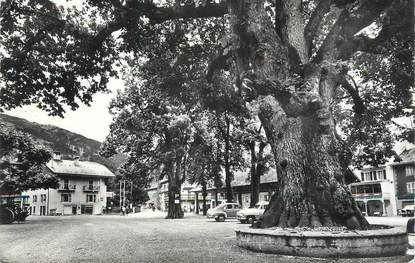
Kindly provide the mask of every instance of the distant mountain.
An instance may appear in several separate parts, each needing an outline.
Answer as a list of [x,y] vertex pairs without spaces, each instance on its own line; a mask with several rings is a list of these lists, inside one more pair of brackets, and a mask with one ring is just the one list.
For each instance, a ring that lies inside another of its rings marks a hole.
[[111,158],[103,158],[98,155],[101,143],[95,140],[86,137],[52,125],[45,125],[25,120],[26,119],[19,118],[4,114],[0,114],[0,123],[6,125],[6,127],[26,133],[30,134],[34,139],[52,151],[59,151],[65,159],[70,159],[76,156],[79,156],[81,160],[88,160],[100,163],[106,166],[111,170],[115,172],[120,165],[124,162],[125,158],[123,155],[117,155]]

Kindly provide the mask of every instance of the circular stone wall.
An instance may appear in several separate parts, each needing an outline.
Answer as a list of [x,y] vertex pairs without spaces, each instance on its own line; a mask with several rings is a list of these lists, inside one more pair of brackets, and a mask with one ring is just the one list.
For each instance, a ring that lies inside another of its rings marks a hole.
[[236,231],[236,237],[238,246],[251,250],[259,252],[298,256],[309,257],[321,257],[319,258],[332,257],[340,258],[349,257],[380,257],[405,255],[408,245],[408,237],[406,229],[396,227],[385,229],[350,231],[335,232],[317,231],[306,231],[298,232],[294,230],[278,229],[249,229]]

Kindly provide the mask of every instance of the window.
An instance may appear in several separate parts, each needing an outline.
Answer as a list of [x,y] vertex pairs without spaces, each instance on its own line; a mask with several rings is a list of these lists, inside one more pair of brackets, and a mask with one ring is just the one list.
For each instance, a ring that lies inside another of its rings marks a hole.
[[371,181],[372,179],[372,172],[366,172],[364,173],[365,177],[365,181]]
[[64,188],[67,189],[69,188],[69,180],[68,179],[64,179]]
[[96,195],[89,194],[85,197],[87,198],[86,201],[87,202],[94,202],[95,204],[96,200]]
[[88,182],[88,186],[87,186],[89,190],[93,190],[93,180],[89,180]]
[[36,212],[36,206],[33,206],[32,213],[35,214]]
[[71,202],[71,194],[61,194],[61,202]]
[[380,184],[374,184],[373,187],[373,191],[375,194],[378,193],[382,193],[381,186]]
[[37,202],[37,195],[33,195],[33,202]]
[[233,208],[232,204],[228,204],[227,206],[226,204],[226,209],[232,209]]
[[266,194],[264,196],[264,201],[269,201],[269,196],[270,195]]
[[240,206],[236,204],[235,206],[234,204],[234,209],[240,209]]
[[415,174],[414,171],[414,167],[413,165],[409,165],[405,167],[405,172],[406,176],[410,176]]
[[364,188],[364,193],[367,194],[373,194],[373,189],[372,185],[365,185]]
[[46,194],[41,194],[41,202],[46,202]]
[[407,193],[415,193],[415,182],[408,182],[406,183],[407,187]]
[[378,180],[386,180],[386,170],[378,170],[377,172],[377,176]]
[[386,180],[386,170],[374,170],[376,171],[363,172],[361,173],[361,177],[362,181],[367,181],[382,180]]
[[357,194],[364,194],[364,187],[360,185],[361,186],[357,186]]

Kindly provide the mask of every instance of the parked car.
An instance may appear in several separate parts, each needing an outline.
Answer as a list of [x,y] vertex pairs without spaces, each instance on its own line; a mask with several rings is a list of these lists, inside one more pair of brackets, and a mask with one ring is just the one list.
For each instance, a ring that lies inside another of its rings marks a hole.
[[241,211],[241,206],[237,203],[225,203],[207,211],[207,217],[209,218],[213,218],[218,222],[222,222],[229,218],[236,218],[237,213],[240,209]]
[[415,233],[415,218],[414,217],[410,218],[407,222],[407,232],[410,233]]
[[12,205],[14,204],[10,204],[8,205],[0,205],[0,224],[9,224],[15,221],[20,222],[24,221],[27,219],[25,218],[29,216],[29,213],[26,207],[21,208],[20,206]]
[[267,202],[260,202],[253,207],[254,208],[248,208],[241,210],[237,213],[237,219],[242,223],[247,223],[251,224],[256,221],[259,217],[261,215],[264,213],[265,209],[267,209],[269,203]]
[[403,217],[413,217],[414,215],[414,210],[410,208],[413,208],[411,207],[406,207],[403,209],[398,209],[398,215],[402,216]]

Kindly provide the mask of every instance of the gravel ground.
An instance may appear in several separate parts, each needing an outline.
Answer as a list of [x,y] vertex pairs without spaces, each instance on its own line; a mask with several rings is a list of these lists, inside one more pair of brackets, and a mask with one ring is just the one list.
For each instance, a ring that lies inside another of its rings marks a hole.
[[[30,216],[26,222],[22,224],[0,225],[0,262],[34,262],[38,263],[43,262],[181,262],[281,262],[342,262],[346,263],[357,262],[409,262],[409,257],[372,259],[327,259],[305,258],[256,253],[237,247],[235,239],[235,230],[250,227],[233,220],[220,223],[195,215],[187,215],[184,219],[166,220],[163,213],[148,211],[128,216],[111,215],[99,216],[78,216],[40,217]],[[412,246],[415,241],[412,236]]]

